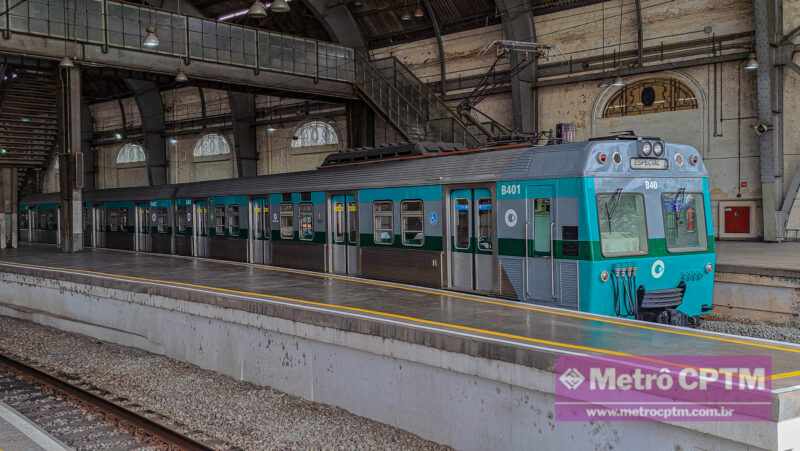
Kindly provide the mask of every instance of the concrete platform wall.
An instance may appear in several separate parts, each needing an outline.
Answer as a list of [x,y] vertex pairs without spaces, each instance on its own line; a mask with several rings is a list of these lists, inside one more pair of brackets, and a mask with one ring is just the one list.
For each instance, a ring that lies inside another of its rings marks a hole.
[[425,438],[466,450],[506,449],[581,450],[643,449],[654,450],[718,450],[787,449],[788,425],[769,423],[694,423],[685,425],[649,422],[583,423],[555,422],[553,410],[553,374],[528,367],[488,360],[373,336],[353,333],[204,304],[139,293],[17,274],[0,273],[0,314],[15,317],[172,357],[239,379],[272,387],[307,399],[338,406],[353,412],[415,433]]
[[796,277],[784,277],[772,275],[746,274],[718,272],[715,277],[714,302],[714,313],[722,318],[766,321],[780,325],[788,325],[797,324],[800,319],[800,280]]

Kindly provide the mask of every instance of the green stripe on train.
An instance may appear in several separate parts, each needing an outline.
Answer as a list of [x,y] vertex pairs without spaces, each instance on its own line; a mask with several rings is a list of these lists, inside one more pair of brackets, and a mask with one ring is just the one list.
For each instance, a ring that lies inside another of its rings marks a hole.
[[[617,257],[603,257],[600,241],[572,241],[554,240],[553,245],[554,258],[572,260],[583,260],[592,261],[628,259],[640,257],[659,257],[705,253],[713,253],[716,249],[713,235],[708,237],[708,248],[696,251],[672,253],[667,250],[666,240],[662,238],[648,239],[648,253],[644,255],[632,255]],[[524,239],[500,238],[498,244],[498,254],[503,256],[525,257]],[[534,251],[534,240],[528,240],[528,255],[537,256],[550,256],[549,252]]]

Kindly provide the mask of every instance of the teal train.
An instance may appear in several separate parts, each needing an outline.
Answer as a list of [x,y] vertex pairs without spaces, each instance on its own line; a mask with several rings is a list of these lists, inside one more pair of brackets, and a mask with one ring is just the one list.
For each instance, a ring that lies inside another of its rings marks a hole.
[[[475,150],[424,144],[409,144],[335,153],[317,170],[256,177],[172,185],[84,192],[84,242],[88,246],[212,258],[364,277],[508,298],[522,302],[684,326],[712,307],[715,254],[707,171],[696,149],[655,138],[621,136],[567,144],[542,146],[512,145]],[[25,240],[56,243],[59,228],[57,194],[24,197],[21,204],[20,237]]]

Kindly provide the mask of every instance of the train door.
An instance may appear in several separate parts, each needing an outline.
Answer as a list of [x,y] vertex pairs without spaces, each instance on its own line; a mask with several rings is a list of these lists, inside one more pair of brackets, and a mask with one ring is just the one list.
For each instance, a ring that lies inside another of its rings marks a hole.
[[204,199],[205,200],[195,200],[193,203],[193,208],[194,222],[195,226],[193,230],[193,254],[197,257],[207,257],[209,253],[208,224],[208,201]]
[[156,223],[157,219],[155,212],[150,208],[148,203],[142,203],[135,206],[135,250],[139,252],[151,252],[151,225]]
[[258,264],[271,264],[271,235],[269,209],[269,198],[254,198],[251,202],[251,212],[250,216],[251,224],[251,250],[252,262]]
[[358,206],[354,193],[332,195],[330,198],[329,207],[330,228],[328,228],[330,236],[328,240],[331,244],[330,263],[331,272],[339,274],[349,274],[354,275],[360,273],[359,252],[360,235],[358,221]]
[[554,239],[555,217],[554,187],[550,185],[528,185],[526,193],[526,253],[525,286],[526,299],[552,303],[555,299],[555,278]]
[[93,247],[102,248],[106,246],[105,236],[106,230],[107,232],[108,220],[107,209],[100,206],[94,206],[92,209],[92,215],[94,219],[93,230]]
[[176,203],[174,223],[175,225],[175,254],[185,256],[193,256],[193,231],[194,217],[192,204],[191,200],[185,199],[178,199]]
[[455,289],[467,291],[497,292],[497,268],[494,200],[492,192],[486,188],[453,189],[450,193],[449,221],[450,239],[449,253],[450,271],[450,286]]

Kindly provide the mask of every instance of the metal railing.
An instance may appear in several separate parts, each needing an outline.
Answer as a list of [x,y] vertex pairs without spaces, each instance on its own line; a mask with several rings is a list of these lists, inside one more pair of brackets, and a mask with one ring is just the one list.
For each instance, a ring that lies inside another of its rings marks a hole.
[[476,146],[481,143],[460,120],[454,112],[404,65],[394,57],[372,60],[365,54],[358,52],[356,56],[356,69],[355,84],[375,106],[379,108],[383,113],[406,138],[413,141],[421,140],[460,143],[470,146]]
[[[283,72],[318,78],[353,82],[354,76],[354,49],[330,43],[259,30],[253,28],[184,15],[149,7],[106,0],[27,0],[18,4],[16,0],[0,0],[0,12],[11,6],[10,13],[0,17],[0,31],[45,36],[64,40],[173,56],[184,58],[187,62],[197,60],[263,70]],[[155,49],[143,46],[149,27],[158,35],[160,43]]]

